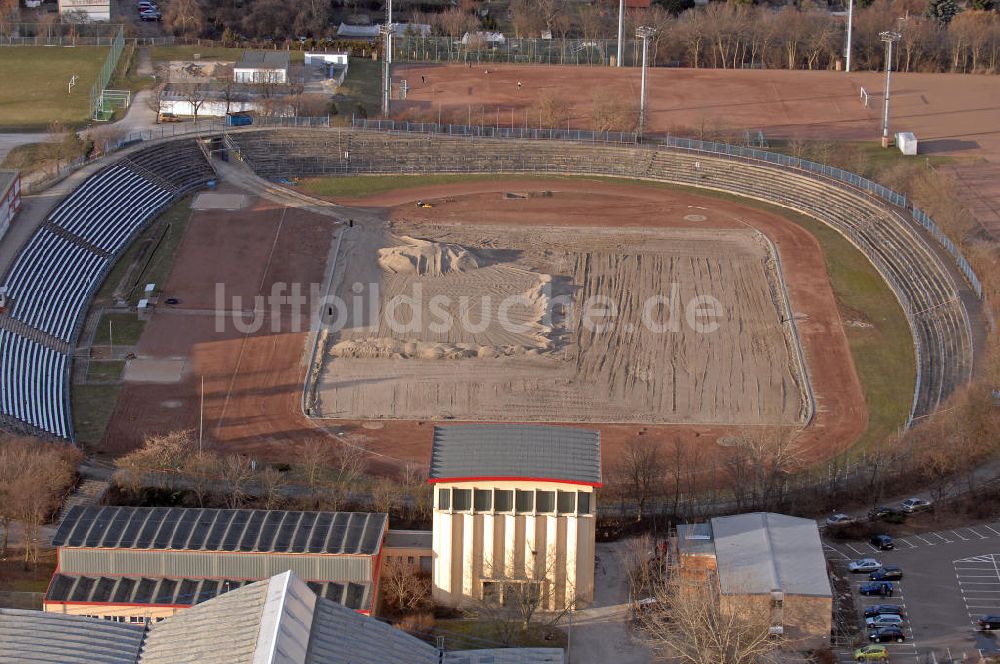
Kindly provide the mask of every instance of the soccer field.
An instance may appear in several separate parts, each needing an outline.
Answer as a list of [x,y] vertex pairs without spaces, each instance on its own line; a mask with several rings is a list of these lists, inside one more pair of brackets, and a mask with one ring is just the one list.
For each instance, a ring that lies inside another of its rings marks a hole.
[[[108,54],[108,47],[13,47],[0,49],[0,70],[3,84],[0,88],[0,131],[44,130],[53,122],[76,125],[85,122],[90,114],[89,93]],[[71,95],[67,91],[68,82],[73,74],[79,77]]]

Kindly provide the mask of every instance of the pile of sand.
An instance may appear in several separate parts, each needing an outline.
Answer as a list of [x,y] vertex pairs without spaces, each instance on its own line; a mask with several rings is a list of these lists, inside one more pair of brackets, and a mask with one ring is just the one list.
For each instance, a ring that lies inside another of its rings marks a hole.
[[479,264],[475,257],[465,248],[459,245],[429,241],[407,236],[400,236],[403,245],[378,249],[378,263],[381,268],[389,272],[400,274],[414,274],[424,276],[439,276],[454,272],[463,272],[478,269]]
[[504,346],[487,346],[463,343],[435,343],[412,340],[405,341],[383,338],[366,338],[341,341],[330,348],[330,355],[339,358],[366,359],[380,358],[385,359],[421,359],[426,360],[449,359],[490,358],[538,354],[540,349],[516,345]]

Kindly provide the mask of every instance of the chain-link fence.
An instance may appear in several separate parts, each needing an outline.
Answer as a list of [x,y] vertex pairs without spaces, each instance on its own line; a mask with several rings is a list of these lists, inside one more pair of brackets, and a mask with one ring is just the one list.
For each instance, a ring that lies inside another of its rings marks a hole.
[[[617,41],[609,39],[577,39],[559,38],[549,39],[505,37],[502,41],[492,41],[473,35],[462,37],[404,35],[393,38],[393,62],[440,62],[476,65],[486,63],[608,66],[617,56]],[[628,66],[640,66],[642,54],[641,42],[633,39],[628,39],[623,42],[622,64]]]
[[120,36],[122,29],[121,24],[87,23],[40,23],[0,22],[0,46],[112,46]]

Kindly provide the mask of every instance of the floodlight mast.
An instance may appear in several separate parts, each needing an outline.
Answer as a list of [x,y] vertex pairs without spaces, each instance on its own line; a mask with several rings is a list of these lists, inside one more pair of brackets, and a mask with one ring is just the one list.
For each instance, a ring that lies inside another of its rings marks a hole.
[[623,48],[624,34],[624,26],[625,0],[619,0],[618,32],[617,47],[617,52],[616,67],[623,67],[623,60],[624,52]]
[[654,35],[656,31],[653,27],[647,26],[639,26],[636,31],[636,37],[642,40],[642,62],[641,75],[640,108],[637,136],[640,140],[644,136],[646,109],[647,91],[647,68],[648,38]]
[[386,21],[382,29],[384,40],[383,90],[382,111],[383,117],[388,118],[390,113],[391,79],[390,67],[392,60],[392,40],[394,29],[392,21],[392,0],[387,0],[386,9]]
[[884,101],[884,109],[882,133],[882,147],[889,147],[889,124],[890,102],[892,61],[893,55],[893,44],[899,41],[902,37],[900,33],[892,31],[885,31],[878,34],[880,40],[886,43],[886,77]]
[[848,11],[847,25],[846,42],[846,51],[845,55],[846,59],[846,66],[845,68],[847,73],[851,73],[852,45],[852,37],[853,15],[854,0],[848,0],[849,4]]

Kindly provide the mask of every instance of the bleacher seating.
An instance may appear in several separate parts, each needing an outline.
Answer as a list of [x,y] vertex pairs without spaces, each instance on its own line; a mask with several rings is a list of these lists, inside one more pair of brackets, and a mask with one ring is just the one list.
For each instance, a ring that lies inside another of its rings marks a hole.
[[52,211],[21,252],[2,283],[7,288],[8,310],[0,320],[0,416],[11,418],[37,431],[72,440],[67,364],[92,296],[118,257],[152,218],[180,196],[210,179],[215,174],[195,141],[183,140],[155,146],[133,153],[91,176]]
[[69,439],[71,426],[66,406],[68,393],[63,389],[68,359],[66,354],[51,349],[37,342],[0,328],[0,407],[5,414],[55,436]]
[[912,414],[916,417],[930,413],[971,375],[973,348],[969,318],[958,285],[941,259],[900,212],[839,182],[771,164],[685,150],[553,141],[519,141],[353,130],[309,129],[277,129],[231,134],[246,162],[264,177],[287,177],[334,174],[455,172],[462,173],[539,173],[588,174],[649,179],[729,192],[788,207],[820,220],[842,233],[870,259],[889,284],[910,319],[917,356],[918,379]]

